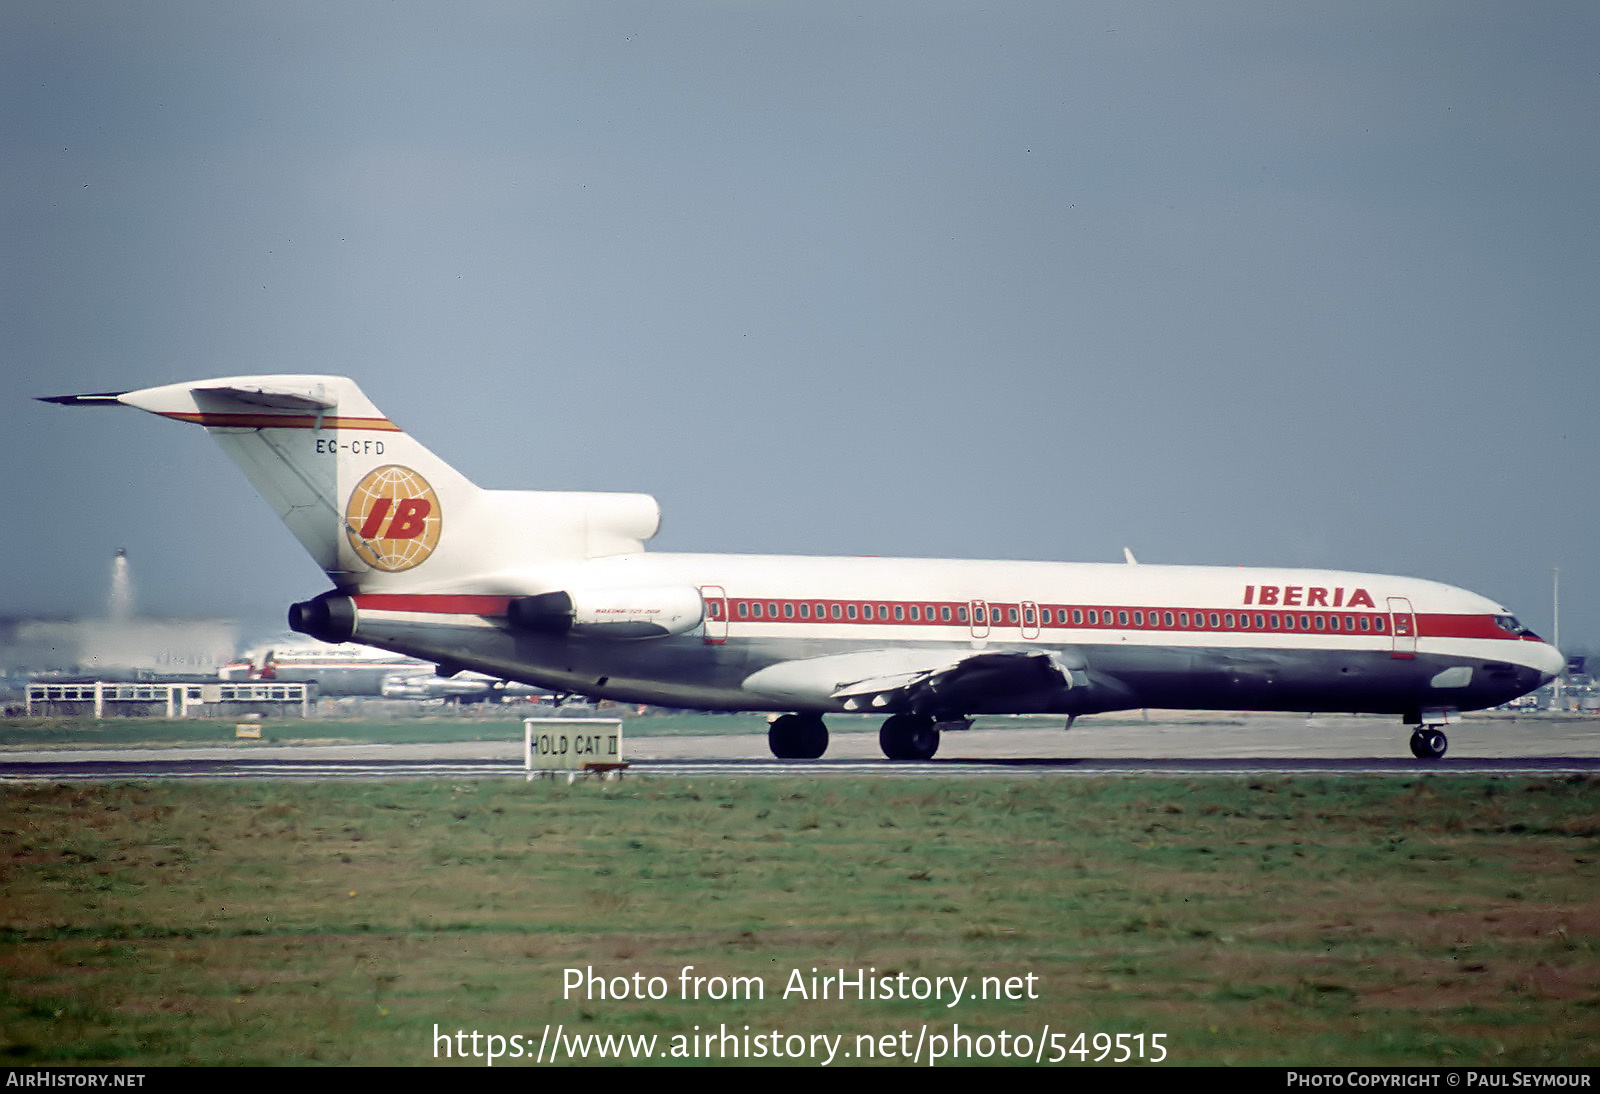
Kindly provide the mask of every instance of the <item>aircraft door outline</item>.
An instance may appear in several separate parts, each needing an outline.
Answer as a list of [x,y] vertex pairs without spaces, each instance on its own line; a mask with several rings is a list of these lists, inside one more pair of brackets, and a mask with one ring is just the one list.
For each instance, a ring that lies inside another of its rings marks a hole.
[[1021,613],[1020,617],[1021,637],[1028,640],[1037,639],[1040,634],[1040,610],[1036,602],[1025,600],[1020,605]]
[[1415,616],[1409,599],[1402,597],[1389,597],[1387,601],[1391,617],[1392,648],[1391,657],[1397,659],[1415,658],[1417,637]]
[[970,634],[972,638],[977,639],[987,638],[989,634],[988,606],[986,601],[979,599],[970,600],[968,606],[969,614]]
[[706,585],[699,588],[705,607],[705,614],[703,622],[703,640],[706,645],[724,644],[728,636],[728,615],[727,600],[724,589],[720,586]]

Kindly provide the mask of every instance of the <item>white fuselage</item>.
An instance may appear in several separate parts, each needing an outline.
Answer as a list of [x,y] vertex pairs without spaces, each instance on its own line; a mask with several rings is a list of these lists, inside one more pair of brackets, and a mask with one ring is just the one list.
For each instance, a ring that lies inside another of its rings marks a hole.
[[[1503,693],[1559,670],[1559,655],[1545,643],[1496,623],[1510,616],[1495,603],[1465,590],[1418,579],[1335,571],[913,559],[637,554],[545,567],[483,580],[467,590],[403,595],[357,594],[357,639],[426,658],[441,658],[552,688],[605,697],[711,708],[849,710],[829,694],[766,693],[746,682],[768,666],[859,651],[915,650],[926,661],[929,651],[1047,650],[1067,664],[1108,677],[1127,689],[1083,690],[1077,700],[1094,709],[1146,706],[1257,709],[1421,710],[1489,705],[1512,697]],[[504,625],[504,604],[515,595],[555,588],[638,588],[692,585],[705,597],[706,617],[693,633],[641,641],[574,638],[544,640],[514,633]]]

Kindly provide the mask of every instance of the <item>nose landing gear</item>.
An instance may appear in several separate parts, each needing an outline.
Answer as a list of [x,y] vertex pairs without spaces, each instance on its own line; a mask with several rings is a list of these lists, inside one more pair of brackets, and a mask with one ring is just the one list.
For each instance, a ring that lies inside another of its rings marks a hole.
[[1433,726],[1420,726],[1413,733],[1410,739],[1410,748],[1416,758],[1424,760],[1438,760],[1445,755],[1449,743],[1444,732]]
[[1410,740],[1410,748],[1415,757],[1422,760],[1439,760],[1444,756],[1448,746],[1448,741],[1441,727],[1457,723],[1461,720],[1460,710],[1453,708],[1430,708],[1411,712],[1405,718],[1406,723],[1415,727]]

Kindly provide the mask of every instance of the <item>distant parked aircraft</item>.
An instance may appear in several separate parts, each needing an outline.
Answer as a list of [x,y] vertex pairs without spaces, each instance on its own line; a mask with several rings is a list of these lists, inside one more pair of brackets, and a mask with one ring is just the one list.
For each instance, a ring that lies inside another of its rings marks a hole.
[[258,645],[246,651],[243,658],[224,667],[217,675],[226,680],[269,679],[300,683],[316,683],[319,694],[337,696],[381,696],[385,681],[396,676],[411,676],[432,671],[433,666],[422,660],[355,643],[330,643],[295,635]]

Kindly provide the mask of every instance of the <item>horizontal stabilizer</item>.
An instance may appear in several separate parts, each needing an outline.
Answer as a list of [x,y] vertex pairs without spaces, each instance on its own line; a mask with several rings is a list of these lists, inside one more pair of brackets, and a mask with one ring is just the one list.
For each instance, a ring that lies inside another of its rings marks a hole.
[[161,388],[39,397],[39,401],[68,406],[108,406],[125,405],[165,414],[178,410],[193,410],[196,397],[206,398],[211,409],[215,410],[226,404],[236,404],[241,408],[266,408],[302,413],[320,414],[339,405],[337,393],[320,377],[285,377],[286,383],[249,383],[232,380],[170,385]]
[[111,406],[120,405],[120,397],[128,392],[109,392],[103,393],[50,396],[51,397],[38,397],[38,401],[69,406],[94,406],[98,405]]
[[193,388],[195,392],[226,397],[241,404],[279,409],[316,412],[330,409],[337,405],[337,400],[328,396],[320,384],[313,388],[293,389],[282,387],[252,386],[223,386],[209,387],[201,386]]

